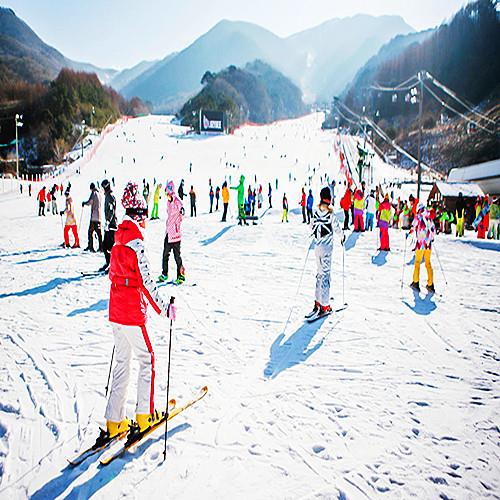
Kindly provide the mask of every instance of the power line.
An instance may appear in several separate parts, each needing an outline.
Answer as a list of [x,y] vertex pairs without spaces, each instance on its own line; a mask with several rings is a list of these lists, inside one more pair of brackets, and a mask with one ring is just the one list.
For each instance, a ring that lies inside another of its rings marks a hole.
[[458,97],[457,94],[440,82],[434,77],[430,73],[426,72],[427,78],[435,85],[441,89],[451,97],[458,102],[470,112],[476,114],[485,120],[492,124],[496,124],[495,120],[490,119],[489,117],[475,110],[471,104],[468,104]]
[[424,83],[423,85],[428,92],[443,106],[459,115],[463,118],[469,122],[474,124],[478,127],[487,132],[495,136],[495,132],[490,130],[464,114],[457,110],[440,98]]

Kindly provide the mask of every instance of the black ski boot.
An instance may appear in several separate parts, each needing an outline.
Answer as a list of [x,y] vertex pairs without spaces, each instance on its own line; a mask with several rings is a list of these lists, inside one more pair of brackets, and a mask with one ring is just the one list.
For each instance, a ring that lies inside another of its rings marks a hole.
[[413,282],[409,285],[414,291],[419,292],[420,292],[420,287],[418,282]]

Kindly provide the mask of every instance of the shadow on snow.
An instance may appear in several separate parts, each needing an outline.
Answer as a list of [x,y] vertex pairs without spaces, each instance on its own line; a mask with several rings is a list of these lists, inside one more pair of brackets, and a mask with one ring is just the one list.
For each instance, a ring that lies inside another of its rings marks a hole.
[[351,233],[348,237],[345,242],[345,250],[347,251],[353,248],[356,244],[361,234],[360,232],[351,232]]
[[100,311],[107,310],[109,304],[109,300],[107,299],[102,299],[97,302],[86,307],[73,310],[66,316],[71,317],[73,317],[80,314],[84,314],[88,312],[95,312]]
[[490,250],[498,252],[500,251],[500,242],[493,240],[491,241],[478,239],[476,240],[456,240],[460,243],[465,245],[469,245],[479,249]]
[[413,290],[414,300],[414,306],[410,305],[406,300],[401,301],[414,312],[419,315],[428,315],[432,313],[437,307],[436,303],[432,299],[434,294],[428,294],[422,299],[419,293]]
[[11,297],[18,297],[35,295],[45,293],[50,291],[64,284],[75,282],[87,279],[91,279],[96,276],[85,276],[81,275],[83,276],[79,276],[68,278],[55,278],[51,280],[45,284],[32,288],[16,292],[0,294],[0,299]]
[[371,257],[372,264],[379,266],[382,266],[386,264],[387,260],[387,251],[385,251],[379,250],[377,254],[376,255]]
[[[149,439],[137,447],[136,453],[127,453],[107,466],[100,466],[96,469],[96,473],[84,483],[74,486],[70,492],[64,497],[67,499],[89,498],[116,478],[129,462],[133,461],[136,457],[141,455],[153,444],[164,439],[163,433],[154,439]],[[63,494],[82,473],[88,470],[92,463],[96,462],[100,457],[99,453],[89,458],[82,464],[74,468],[68,465],[61,471],[60,475],[52,479],[31,495],[29,499],[36,500],[40,500],[50,498],[55,498]],[[179,432],[184,431],[192,426],[187,423],[183,423],[168,431],[168,438],[172,437]]]
[[74,254],[67,253],[63,255],[53,255],[49,256],[39,259],[31,259],[23,261],[17,262],[16,265],[21,265],[33,263],[36,263],[50,260],[76,256],[78,254],[72,253]]
[[264,376],[267,378],[274,378],[283,371],[294,366],[304,362],[317,350],[322,346],[322,340],[309,349],[308,347],[311,341],[324,322],[326,318],[324,318],[311,323],[305,323],[298,328],[286,341],[282,343],[285,335],[282,332],[275,340],[270,349],[270,358],[264,370]]
[[206,246],[213,243],[226,233],[228,231],[235,226],[234,225],[233,223],[232,225],[226,226],[215,235],[211,237],[201,241],[199,242],[204,246]]

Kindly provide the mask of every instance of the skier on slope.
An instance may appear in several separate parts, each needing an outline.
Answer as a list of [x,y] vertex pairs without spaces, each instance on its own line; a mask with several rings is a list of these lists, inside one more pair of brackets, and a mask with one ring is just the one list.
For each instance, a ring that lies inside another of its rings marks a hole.
[[238,186],[232,186],[230,188],[238,191],[237,199],[238,205],[238,216],[239,220],[238,225],[243,225],[243,224],[247,225],[244,205],[245,203],[245,190],[244,186],[245,176],[241,174],[240,179]]
[[456,204],[456,211],[455,215],[456,217],[456,237],[464,237],[464,229],[465,209],[466,207],[462,192],[459,192]]
[[303,219],[302,223],[307,223],[306,212],[307,199],[304,187],[302,187],[301,194],[301,198],[299,204],[301,206],[301,210]]
[[341,237],[341,244],[344,244],[345,237],[341,228],[338,220],[335,216],[331,204],[331,191],[329,187],[324,187],[320,193],[320,202],[314,214],[312,228],[316,243],[315,250],[317,266],[316,285],[315,300],[313,310],[305,317],[310,321],[327,315],[332,312],[330,304],[331,260],[333,248],[333,230]]
[[95,252],[93,245],[93,234],[96,233],[98,238],[98,251],[101,252],[102,250],[101,218],[101,199],[98,190],[93,182],[90,185],[91,193],[89,198],[86,202],[82,202],[82,207],[89,204],[91,207],[91,219],[89,224],[88,237],[88,245],[85,249],[86,251]]
[[151,220],[155,220],[159,219],[158,212],[159,199],[161,198],[161,187],[162,187],[161,183],[160,183],[156,185],[155,191],[153,197],[153,207],[151,213]]
[[389,195],[385,194],[383,202],[379,206],[379,218],[380,242],[380,247],[377,249],[380,251],[390,251],[389,232],[389,228],[392,217],[392,208],[389,199]]
[[115,237],[115,233],[117,229],[116,206],[116,199],[111,189],[111,185],[108,179],[104,179],[101,184],[105,192],[104,209],[105,222],[104,227],[103,250],[105,258],[105,264],[98,270],[102,272],[107,272],[110,264],[111,255],[111,251],[114,244]]
[[[105,413],[107,428],[103,433],[105,437],[112,437],[127,431],[129,427],[132,433],[143,433],[161,417],[155,409],[154,394],[155,357],[146,326],[148,301],[156,312],[173,320],[177,317],[175,305],[164,302],[156,287],[145,252],[143,231],[147,217],[147,210],[144,199],[139,195],[137,184],[130,182],[126,186],[122,199],[126,214],[116,233],[115,242],[112,252],[109,276],[111,283],[109,306],[109,319],[113,329],[115,348],[115,365],[110,393]],[[130,370],[130,362],[132,351],[139,360],[136,414],[136,425],[131,425],[125,414],[125,407]]]
[[174,283],[179,284],[185,282],[185,270],[182,263],[181,252],[181,240],[182,236],[181,229],[182,218],[184,214],[184,209],[181,200],[176,196],[173,181],[167,183],[166,191],[167,193],[167,211],[166,232],[164,242],[164,246],[162,264],[162,273],[157,280],[163,282],[168,281],[168,266],[170,251],[172,250],[177,267],[177,277]]
[[312,189],[309,189],[309,194],[308,194],[306,206],[307,210],[307,223],[310,224],[313,216],[313,210],[314,198],[312,193]]
[[226,222],[227,212],[229,203],[230,193],[229,195],[229,190],[227,186],[227,181],[224,181],[222,188],[223,211],[221,222]]
[[365,230],[373,231],[373,225],[376,209],[376,202],[374,194],[374,190],[371,190],[370,194],[366,197],[365,201],[366,215],[366,219]]
[[423,203],[419,202],[416,215],[412,223],[412,227],[407,235],[407,237],[411,234],[415,234],[416,241],[415,250],[415,258],[413,280],[409,287],[418,292],[420,291],[419,281],[420,269],[422,258],[424,258],[427,274],[427,290],[433,294],[435,291],[433,280],[433,271],[431,263],[431,247],[435,237],[436,231],[434,223],[431,218],[429,212]]
[[282,204],[283,208],[282,223],[286,221],[287,223],[289,222],[288,217],[288,201],[286,195],[286,193],[284,193],[283,196]]
[[364,213],[364,201],[365,203],[364,193],[362,189],[357,189],[354,194],[353,206],[354,220],[354,232],[364,232],[364,221],[363,217]]
[[39,201],[39,205],[38,216],[45,216],[45,205],[47,196],[46,195],[46,188],[44,185],[43,187],[39,192],[37,196],[37,200]]
[[77,228],[76,219],[74,213],[73,201],[70,195],[70,188],[68,187],[64,193],[66,198],[65,210],[61,211],[60,214],[61,218],[66,213],[66,219],[64,229],[64,241],[63,245],[66,249],[70,247],[69,238],[69,231],[71,230],[73,234],[74,240],[74,244],[72,248],[80,248],[79,238]]

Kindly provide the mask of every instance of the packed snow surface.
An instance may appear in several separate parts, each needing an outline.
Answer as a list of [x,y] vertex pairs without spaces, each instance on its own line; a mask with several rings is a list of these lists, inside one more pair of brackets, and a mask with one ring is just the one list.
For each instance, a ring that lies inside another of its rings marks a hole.
[[[499,428],[499,245],[474,239],[474,232],[461,240],[439,234],[432,257],[437,295],[415,294],[408,288],[414,256],[401,231],[390,230],[391,253],[378,253],[377,233],[348,234],[344,252],[336,239],[332,267],[332,304],[335,309],[347,302],[348,308],[314,324],[304,324],[303,315],[311,309],[314,297],[315,265],[309,230],[299,212],[300,187],[313,175],[311,188],[317,201],[321,174],[341,181],[333,133],[320,131],[321,115],[312,116],[262,127],[243,127],[232,136],[192,137],[165,117],[151,116],[124,122],[105,138],[94,155],[71,180],[78,221],[90,182],[115,177],[118,201],[126,180],[157,182],[185,179],[186,191],[193,184],[198,196],[198,217],[184,219],[182,249],[187,278],[186,285],[161,287],[163,296],[175,295],[178,309],[172,340],[171,395],[181,404],[205,384],[210,388],[207,397],[170,422],[167,457],[163,463],[163,432],[157,431],[135,451],[105,467],[98,466],[98,455],[71,470],[66,460],[93,440],[104,423],[105,389],[114,338],[107,317],[109,278],[83,275],[103,265],[103,255],[61,248],[62,228],[59,216],[36,217],[36,197],[13,193],[1,195],[0,280],[0,498],[173,498],[177,499],[420,498],[496,498],[500,495]],[[258,224],[240,228],[236,223],[236,192],[232,190],[228,223],[220,223],[221,212],[208,214],[208,180],[219,186],[226,177],[235,186],[241,173],[249,184],[263,184],[264,204]],[[157,360],[157,407],[165,405],[169,322],[151,312],[149,326]],[[166,212],[164,195],[160,203],[161,220],[148,223],[145,240],[154,271],[160,274]],[[377,161],[374,180],[401,178],[406,174]],[[292,210],[289,224],[281,223],[281,199],[285,190]],[[82,245],[87,243],[88,208],[84,209],[80,230]],[[129,417],[134,413],[135,381],[132,376],[127,406]],[[273,186],[273,208],[268,210],[267,183]],[[426,270],[422,264],[421,284],[425,284]]]

